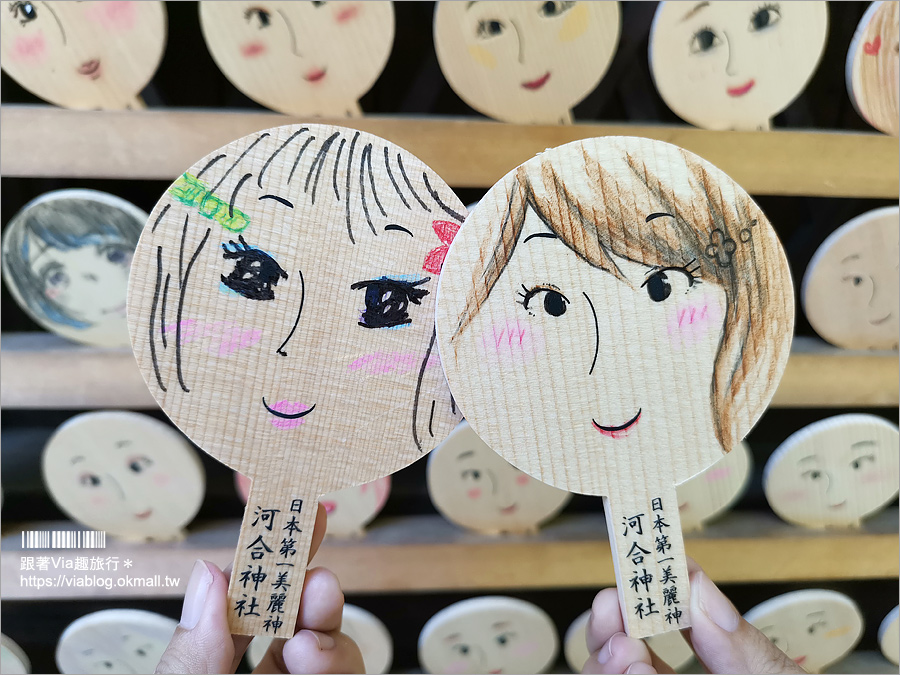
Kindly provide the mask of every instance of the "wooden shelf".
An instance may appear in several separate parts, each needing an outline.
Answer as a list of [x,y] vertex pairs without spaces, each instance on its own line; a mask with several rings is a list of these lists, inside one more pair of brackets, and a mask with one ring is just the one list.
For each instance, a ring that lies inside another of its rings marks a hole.
[[[157,408],[157,404],[144,383],[130,349],[102,349],[78,345],[50,333],[5,333],[0,341],[0,405],[5,409]],[[900,401],[900,387],[897,376],[899,364],[897,352],[844,351],[812,338],[799,338],[794,341],[792,353],[784,376],[772,402],[772,407],[863,407],[896,406]]]
[[[491,537],[464,532],[436,514],[377,520],[362,539],[341,541],[326,540],[313,563],[333,569],[347,593],[554,588],[598,588],[615,584],[614,573],[603,515],[595,514],[562,516],[535,536]],[[897,578],[898,510],[893,507],[873,518],[859,531],[811,531],[785,524],[770,513],[733,511],[704,531],[686,538],[687,553],[696,559],[714,580],[721,583],[794,582]],[[19,584],[22,574],[53,578],[61,572],[21,572],[21,556],[93,556],[101,552],[89,550],[20,550],[22,529],[54,530],[81,529],[70,521],[31,523],[7,526],[0,547],[0,579],[5,601],[86,597],[181,597],[194,559],[205,558],[223,567],[231,562],[240,526],[237,520],[195,524],[186,539],[176,543],[136,544],[109,540],[101,555],[120,558],[119,572],[94,572],[87,575],[150,577],[157,574],[180,579],[177,586],[154,588],[139,587],[107,589],[68,587],[39,589]],[[121,568],[125,557],[135,561],[129,571]],[[86,574],[66,571],[67,576]]]
[[[421,158],[452,186],[486,188],[523,161],[547,148],[590,136],[635,135],[668,141],[692,151],[721,168],[752,194],[884,198],[898,198],[900,151],[895,138],[876,133],[812,131],[716,132],[685,126],[581,123],[563,126],[526,126],[500,123],[478,118],[450,118],[397,116],[323,120],[371,132],[394,142]],[[31,177],[152,179],[171,181],[208,152],[251,132],[303,120],[269,112],[239,112],[216,110],[156,109],[137,111],[78,111],[46,106],[12,106],[0,107],[0,175]]]

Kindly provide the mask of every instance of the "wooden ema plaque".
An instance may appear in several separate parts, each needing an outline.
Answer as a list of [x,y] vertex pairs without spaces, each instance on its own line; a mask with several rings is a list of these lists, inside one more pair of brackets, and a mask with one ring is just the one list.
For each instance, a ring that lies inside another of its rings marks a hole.
[[643,637],[690,626],[688,577],[675,486],[710,466],[746,435],[769,403],[789,356],[794,314],[792,284],[785,254],[769,221],[743,189],[713,165],[673,145],[642,138],[608,137],[575,142],[548,150],[511,171],[488,192],[468,218],[448,253],[438,293],[437,326],[441,360],[456,401],[477,434],[510,463],[546,483],[577,493],[603,496],[623,614],[630,636]]
[[172,184],[152,212],[135,253],[128,300],[129,326],[136,358],[148,386],[165,412],[200,447],[252,481],[229,590],[232,633],[290,637],[295,624],[319,496],[372,481],[418,460],[443,440],[459,420],[436,355],[434,319],[436,286],[448,245],[464,219],[465,207],[439,177],[415,157],[379,137],[336,126],[310,124],[278,127],[243,137],[201,159]]

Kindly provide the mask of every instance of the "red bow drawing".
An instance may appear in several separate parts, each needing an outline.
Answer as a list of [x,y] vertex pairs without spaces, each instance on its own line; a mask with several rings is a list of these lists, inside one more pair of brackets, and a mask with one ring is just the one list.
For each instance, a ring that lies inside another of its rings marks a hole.
[[435,232],[442,244],[429,252],[426,257],[423,265],[423,269],[435,275],[440,275],[442,267],[450,245],[460,228],[459,224],[449,221],[437,220],[432,223]]

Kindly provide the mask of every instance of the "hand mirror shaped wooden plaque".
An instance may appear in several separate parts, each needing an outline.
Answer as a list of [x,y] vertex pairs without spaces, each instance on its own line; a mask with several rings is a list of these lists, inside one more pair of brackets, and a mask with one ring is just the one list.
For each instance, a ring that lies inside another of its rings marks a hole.
[[871,4],[858,25],[847,55],[845,74],[848,92],[856,110],[870,125],[887,134],[894,136],[900,135],[900,1],[876,1]]
[[679,117],[696,126],[709,129],[757,130],[770,128],[772,118],[790,105],[804,89],[811,78],[823,54],[828,32],[828,10],[825,0],[804,0],[766,4],[750,0],[713,0],[709,2],[660,2],[652,24],[649,45],[649,61],[654,82],[663,100]]
[[361,112],[358,101],[375,83],[387,63],[394,40],[394,13],[392,3],[384,0],[319,2],[272,0],[254,4],[214,0],[199,2],[202,32],[213,59],[229,80],[242,92],[260,104],[283,113],[295,115],[358,116]]
[[510,463],[542,481],[576,493],[603,496],[624,617],[630,636],[641,637],[689,626],[687,573],[675,486],[711,465],[746,435],[768,404],[787,361],[793,325],[793,293],[786,257],[771,225],[746,192],[720,170],[693,154],[664,142],[628,137],[609,137],[575,142],[543,152],[506,175],[481,200],[450,248],[438,290],[437,329],[442,363],[457,404],[478,435]]
[[164,3],[157,1],[109,1],[63,2],[59,1],[37,2],[18,0],[5,3],[0,16],[0,58],[3,70],[21,86],[37,96],[62,107],[81,109],[120,109],[145,107],[139,95],[152,78],[160,63],[165,48],[167,27]]
[[620,36],[620,10],[618,2],[607,1],[545,2],[512,0],[476,2],[441,1],[437,3],[434,25],[434,43],[441,68],[451,87],[468,105],[490,117],[508,122],[532,124],[572,123],[571,109],[596,88],[612,62]]
[[[465,208],[446,184],[417,158],[381,138],[346,128],[312,124],[278,127],[241,138],[203,158],[176,180],[153,210],[138,245],[129,286],[129,325],[137,361],[150,389],[165,412],[199,447],[253,480],[230,585],[230,622],[233,633],[290,637],[294,628],[319,496],[383,477],[417,460],[442,441],[459,420],[438,361],[434,322],[436,287],[448,244],[464,219]],[[359,367],[370,361],[394,364],[388,369]]]

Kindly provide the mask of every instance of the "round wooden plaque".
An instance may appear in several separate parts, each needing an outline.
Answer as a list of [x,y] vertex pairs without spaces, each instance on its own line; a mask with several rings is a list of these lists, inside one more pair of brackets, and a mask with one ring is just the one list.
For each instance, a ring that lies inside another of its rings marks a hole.
[[900,135],[900,48],[900,1],[873,1],[860,21],[848,51],[846,65],[846,82],[849,96],[859,114],[872,126],[887,134],[894,136]]
[[748,445],[742,441],[730,452],[725,455],[709,468],[678,486],[679,514],[684,532],[700,530],[706,522],[712,520],[727,510],[738,501],[747,487],[751,476],[753,463],[752,454]]
[[22,649],[11,639],[5,635],[0,634],[0,672],[12,675],[26,675],[31,672],[31,667],[29,659]]
[[884,656],[892,663],[896,665],[900,662],[900,622],[900,606],[893,609],[884,619],[880,625],[878,633],[878,640],[880,648]]
[[82,109],[109,109],[144,108],[139,95],[152,78],[162,58],[165,49],[167,25],[164,3],[159,1],[92,0],[79,2],[17,0],[6,4],[0,15],[0,62],[4,71],[21,86],[37,96],[62,107]]

